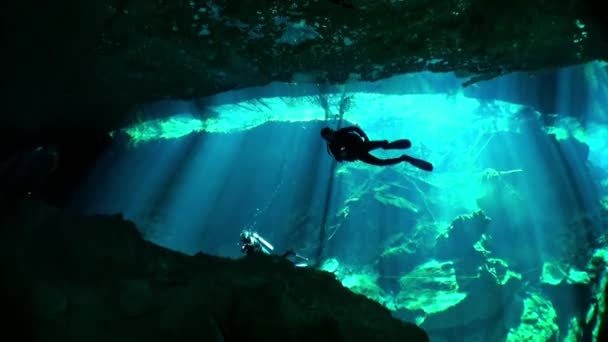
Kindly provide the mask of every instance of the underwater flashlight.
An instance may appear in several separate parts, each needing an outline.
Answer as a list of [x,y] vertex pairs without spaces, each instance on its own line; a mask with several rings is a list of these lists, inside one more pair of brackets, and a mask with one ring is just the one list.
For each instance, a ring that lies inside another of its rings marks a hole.
[[274,247],[257,233],[258,232],[253,232],[253,237],[259,241],[262,245],[271,251],[275,250],[274,249]]

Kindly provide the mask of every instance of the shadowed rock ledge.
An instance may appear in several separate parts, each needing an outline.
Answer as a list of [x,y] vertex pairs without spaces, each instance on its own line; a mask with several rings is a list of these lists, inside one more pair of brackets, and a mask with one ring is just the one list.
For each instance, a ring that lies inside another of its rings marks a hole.
[[429,341],[425,333],[419,328],[392,318],[388,310],[360,295],[353,294],[339,283],[332,274],[309,269],[296,268],[283,259],[263,256],[231,260],[201,254],[190,256],[168,250],[143,240],[133,224],[118,216],[77,216],[33,201],[3,205],[0,247],[2,269],[0,281],[4,312],[8,314],[4,333],[19,337],[23,341],[331,341]]

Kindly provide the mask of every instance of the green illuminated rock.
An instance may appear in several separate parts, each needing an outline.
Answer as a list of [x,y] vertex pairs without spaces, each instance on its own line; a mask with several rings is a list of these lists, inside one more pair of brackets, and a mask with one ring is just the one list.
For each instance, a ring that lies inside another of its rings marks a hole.
[[393,257],[406,257],[416,252],[417,247],[414,242],[408,240],[408,242],[387,248],[382,252],[381,257],[385,259]]
[[419,209],[411,202],[405,198],[394,194],[386,193],[382,190],[386,188],[384,187],[380,189],[375,189],[374,198],[380,202],[380,203],[402,209],[405,209],[415,213],[417,213]]
[[521,280],[521,274],[517,272],[511,270],[507,262],[501,259],[495,258],[488,258],[486,264],[484,265],[488,273],[493,276],[497,284],[504,285],[509,282],[511,278]]
[[576,342],[580,341],[583,334],[582,330],[581,323],[576,317],[573,317],[568,323],[568,328],[567,333],[563,340],[563,342]]
[[604,272],[600,279],[599,283],[596,289],[597,300],[597,304],[593,313],[590,312],[589,318],[591,318],[595,320],[593,335],[596,341],[604,341],[608,335],[608,275]]
[[528,293],[528,297],[524,299],[523,311],[520,320],[520,324],[516,327],[511,329],[508,334],[506,341],[509,342],[532,341],[548,341],[560,331],[556,323],[557,318],[557,314],[551,302],[538,294],[534,293]]
[[550,285],[558,285],[565,281],[568,284],[589,284],[591,280],[591,276],[588,272],[569,267],[558,262],[545,262],[543,265],[542,273],[540,277],[540,282]]
[[571,267],[568,273],[567,282],[569,284],[589,284],[591,281],[591,277],[589,273],[584,271],[577,270]]
[[355,293],[360,294],[383,305],[390,310],[394,310],[394,305],[391,298],[387,296],[383,289],[378,284],[378,275],[371,273],[353,273],[342,276],[340,280],[343,286],[349,289]]
[[[429,332],[438,331],[460,327],[477,327],[478,322],[488,320],[493,321],[493,317],[500,315],[502,324],[517,323],[517,318],[521,313],[523,303],[516,294],[523,282],[516,276],[508,277],[499,277],[492,273],[492,268],[497,266],[494,262],[480,269],[479,274],[472,276],[464,276],[458,277],[461,292],[466,293],[466,297],[461,301],[443,311],[426,316],[420,324]],[[483,330],[484,340],[496,340],[494,326],[488,326]],[[504,270],[499,273],[505,275],[510,273]],[[507,264],[498,263],[502,266]]]
[[482,234],[479,240],[473,245],[473,249],[478,252],[483,256],[487,258],[488,257],[490,256],[491,252],[486,245],[487,241],[491,239],[488,234]]
[[134,143],[160,139],[176,139],[195,132],[201,132],[204,128],[203,123],[200,119],[184,116],[179,116],[163,119],[152,120],[127,128],[125,131]]
[[334,258],[330,258],[330,259],[325,260],[322,264],[320,268],[322,270],[330,273],[334,273],[338,272],[340,265],[338,260]]
[[432,260],[417,267],[412,271],[401,277],[400,282],[401,288],[395,299],[396,308],[404,308],[410,310],[421,310],[427,314],[431,314],[443,311],[461,302],[468,294],[461,292],[456,276],[453,262],[449,261],[439,262],[441,261]]
[[[344,96],[351,98],[352,106],[344,116],[344,120],[364,127],[369,126],[384,127],[383,122],[392,120],[407,119],[409,125],[418,129],[407,132],[409,137],[418,141],[427,141],[432,137],[440,145],[451,141],[451,133],[473,128],[487,133],[490,125],[495,126],[506,117],[511,118],[524,106],[500,101],[493,102],[496,110],[500,111],[500,118],[485,115],[482,101],[460,94],[456,95],[444,94],[378,94],[363,92],[347,92],[324,95],[327,106],[332,112],[338,112]],[[142,136],[140,140],[146,140],[181,136],[193,132],[203,131],[211,133],[230,133],[253,129],[268,122],[279,122],[290,123],[324,121],[326,116],[325,109],[319,104],[320,96],[288,96],[238,101],[234,103],[207,106],[208,111],[213,115],[209,117],[196,117],[188,113],[176,114],[174,118],[155,118],[145,121],[145,113],[138,112],[138,122],[130,126],[126,131],[132,137]],[[377,174],[381,170],[358,164],[346,164],[338,169],[338,174],[363,171],[367,174]],[[393,187],[378,187],[377,192],[384,193],[393,193]],[[387,133],[391,126],[377,131],[377,134]],[[518,120],[510,120],[511,125],[516,124]],[[458,116],[450,115],[455,111],[459,112]],[[443,183],[449,184],[451,180],[444,180]],[[441,130],[436,129],[441,122]],[[402,106],[407,102],[407,107]]]
[[541,282],[551,285],[557,285],[561,283],[565,279],[567,275],[561,264],[557,262],[545,262],[543,265],[541,277]]

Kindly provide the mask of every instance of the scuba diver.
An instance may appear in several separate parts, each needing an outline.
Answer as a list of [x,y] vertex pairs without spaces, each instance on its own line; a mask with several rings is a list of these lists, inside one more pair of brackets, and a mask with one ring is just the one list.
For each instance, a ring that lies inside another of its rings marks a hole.
[[[243,230],[240,235],[241,245],[241,251],[248,256],[259,254],[273,255],[274,247],[266,240],[260,236],[257,232],[253,232],[249,230]],[[280,255],[283,258],[288,259],[297,267],[307,267],[309,259],[298,254],[290,250]],[[290,258],[294,258],[296,260],[291,260]]]
[[406,139],[398,140],[391,142],[387,140],[374,141],[370,141],[364,131],[358,127],[352,126],[336,130],[326,127],[321,130],[321,136],[326,140],[328,153],[333,156],[335,160],[339,162],[346,161],[354,161],[358,160],[368,164],[382,166],[398,164],[402,162],[407,162],[420,169],[427,171],[432,171],[434,166],[430,163],[404,154],[397,158],[381,159],[374,156],[368,152],[379,148],[386,149],[406,149],[411,147],[411,142]]

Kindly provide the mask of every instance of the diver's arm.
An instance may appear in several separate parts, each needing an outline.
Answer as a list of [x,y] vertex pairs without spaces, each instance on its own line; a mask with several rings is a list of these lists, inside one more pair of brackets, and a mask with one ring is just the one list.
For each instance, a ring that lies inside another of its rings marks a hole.
[[335,160],[339,162],[342,161],[341,156],[340,150],[334,146],[328,143],[326,147],[327,147],[327,151]]
[[339,162],[343,162],[346,155],[346,151],[343,149],[339,149],[341,150],[336,151],[336,153],[334,153],[334,159]]
[[362,129],[356,126],[352,126],[347,128],[349,132],[350,131],[355,132],[361,136],[364,140],[369,141],[369,139],[365,133]]

